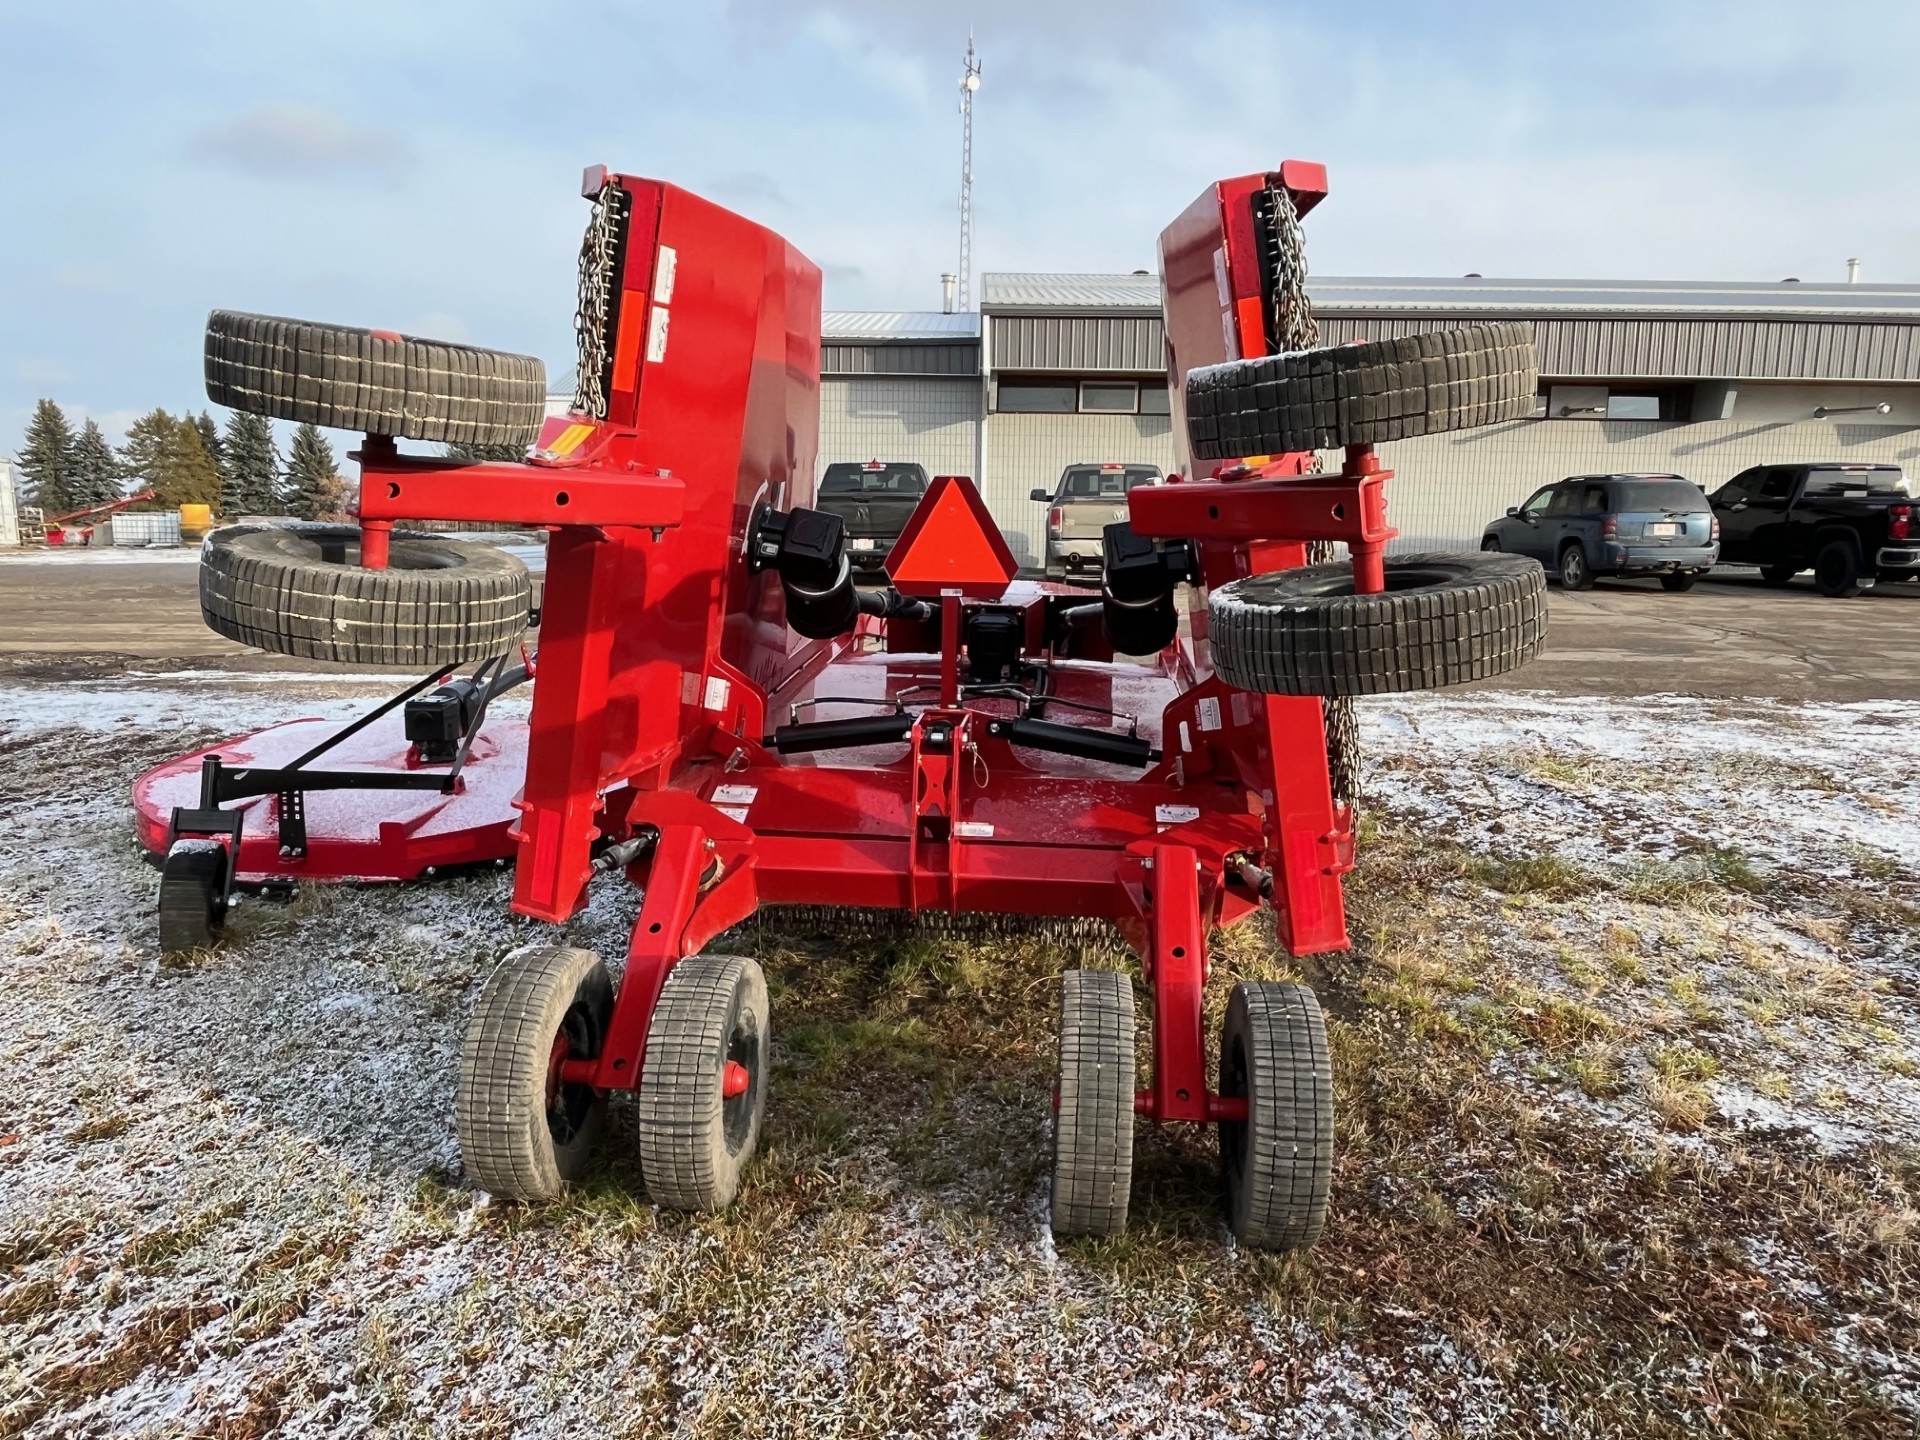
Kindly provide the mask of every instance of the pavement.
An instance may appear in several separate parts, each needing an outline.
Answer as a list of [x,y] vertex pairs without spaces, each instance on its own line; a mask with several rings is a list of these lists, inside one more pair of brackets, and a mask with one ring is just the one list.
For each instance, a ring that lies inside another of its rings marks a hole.
[[[1839,700],[1920,699],[1920,583],[1883,584],[1851,600],[1830,600],[1815,593],[1807,576],[1776,590],[1746,576],[1707,579],[1685,594],[1668,594],[1652,581],[1601,581],[1588,593],[1551,592],[1550,632],[1543,657],[1519,675],[1492,682],[1494,688],[1538,688],[1570,694],[1619,695],[1662,693]],[[168,662],[174,667],[324,672],[332,668],[249,650],[213,634],[199,619],[193,551],[158,559],[79,556],[37,559],[31,554],[0,556],[0,674],[34,678],[85,677]]]

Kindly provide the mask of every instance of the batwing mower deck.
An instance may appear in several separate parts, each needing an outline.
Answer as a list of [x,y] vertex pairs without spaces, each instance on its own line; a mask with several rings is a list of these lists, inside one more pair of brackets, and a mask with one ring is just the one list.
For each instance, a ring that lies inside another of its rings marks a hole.
[[[1513,327],[1492,326],[1335,350],[1300,349],[1298,218],[1326,192],[1320,167],[1294,163],[1210,187],[1161,238],[1178,434],[1210,476],[1131,492],[1131,522],[1108,529],[1099,595],[1024,582],[970,479],[938,477],[888,560],[885,591],[854,589],[839,517],[812,508],[818,420],[819,271],[773,233],[668,184],[589,170],[576,410],[538,426],[538,362],[396,335],[217,312],[207,335],[209,393],[224,404],[363,431],[358,531],[215,534],[201,578],[209,623],[274,649],[360,662],[409,656],[434,673],[342,737],[319,772],[317,721],[280,727],[160,767],[135,787],[142,842],[163,853],[162,939],[210,941],[234,881],[412,877],[514,855],[516,911],[558,924],[621,872],[642,892],[619,986],[597,955],[559,946],[509,958],[483,986],[463,1049],[457,1120],[468,1176],[503,1197],[545,1201],[580,1174],[612,1093],[634,1091],[643,1174],[656,1202],[693,1209],[729,1204],[757,1138],[767,1082],[767,988],[752,959],[705,953],[708,943],[767,904],[1112,921],[1137,955],[1152,1005],[1152,1070],[1135,1076],[1133,983],[1120,973],[1070,969],[1063,980],[1052,1221],[1060,1233],[1111,1233],[1125,1224],[1135,1116],[1220,1125],[1231,1223],[1244,1244],[1308,1244],[1324,1222],[1332,1149],[1332,1077],[1318,1005],[1301,985],[1236,985],[1212,1087],[1202,1015],[1210,933],[1269,905],[1281,944],[1297,955],[1347,946],[1340,877],[1353,865],[1352,813],[1329,785],[1327,701],[1498,674],[1532,656],[1543,628],[1539,567],[1507,556],[1386,558],[1384,482],[1371,442],[1508,418],[1532,406],[1531,342]],[[408,514],[550,529],[537,665],[509,669],[516,577],[448,540],[393,531]],[[526,462],[457,462],[399,454],[392,437],[535,445]],[[486,720],[485,701],[532,671],[530,720]],[[1343,445],[1345,468],[1318,475],[1312,450]],[[1308,547],[1338,541],[1350,559],[1309,566]]]

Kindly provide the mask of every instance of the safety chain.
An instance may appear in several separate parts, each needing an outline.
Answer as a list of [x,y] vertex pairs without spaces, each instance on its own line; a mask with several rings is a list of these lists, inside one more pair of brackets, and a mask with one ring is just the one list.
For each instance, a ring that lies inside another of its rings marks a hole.
[[[1320,333],[1308,293],[1304,235],[1292,196],[1277,175],[1269,176],[1268,191],[1273,248],[1271,340],[1278,351],[1289,352],[1311,349],[1320,344]],[[1361,759],[1356,712],[1351,699],[1329,698],[1322,702],[1333,796],[1342,803],[1356,804],[1360,796]],[[1329,563],[1336,557],[1332,541],[1318,541],[1308,544],[1306,558],[1308,564]],[[1319,473],[1325,468],[1316,453],[1307,464],[1308,473]]]
[[577,308],[575,322],[578,356],[574,410],[604,420],[607,410],[606,384],[610,374],[617,285],[616,267],[626,206],[626,191],[616,183],[608,182],[595,198],[580,252]]

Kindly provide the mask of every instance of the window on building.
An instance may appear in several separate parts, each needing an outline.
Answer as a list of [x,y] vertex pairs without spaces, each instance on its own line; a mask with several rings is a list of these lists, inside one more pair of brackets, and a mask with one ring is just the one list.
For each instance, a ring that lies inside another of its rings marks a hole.
[[997,387],[996,409],[1002,412],[1019,413],[1073,413],[1077,407],[1077,389],[1072,383],[1056,384],[1002,381]]
[[1084,413],[1135,414],[1139,407],[1139,386],[1136,381],[1083,381],[1079,387],[1079,408]]
[[1141,383],[1139,400],[1139,413],[1143,415],[1170,415],[1170,393],[1165,385],[1153,383]]
[[1609,399],[1607,387],[1590,385],[1553,385],[1549,391],[1548,416],[1554,419],[1591,420],[1605,418]]
[[1656,394],[1631,394],[1609,393],[1605,411],[1606,418],[1617,420],[1660,420],[1661,416],[1661,397]]
[[[1553,383],[1546,386],[1545,417],[1556,419],[1589,420],[1683,421],[1691,417],[1693,386],[1686,384],[1670,384],[1633,380],[1595,384],[1575,383]],[[1544,413],[1536,400],[1535,416]]]

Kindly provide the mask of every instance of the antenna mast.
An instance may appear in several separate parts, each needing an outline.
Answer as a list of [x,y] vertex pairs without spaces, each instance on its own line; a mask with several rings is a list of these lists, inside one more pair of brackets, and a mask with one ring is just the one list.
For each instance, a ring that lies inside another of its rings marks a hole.
[[960,233],[958,275],[958,308],[961,312],[970,311],[972,224],[971,192],[972,188],[973,100],[980,83],[981,67],[975,52],[973,36],[970,30],[964,73],[960,80],[960,111],[963,122],[963,144],[960,201]]

